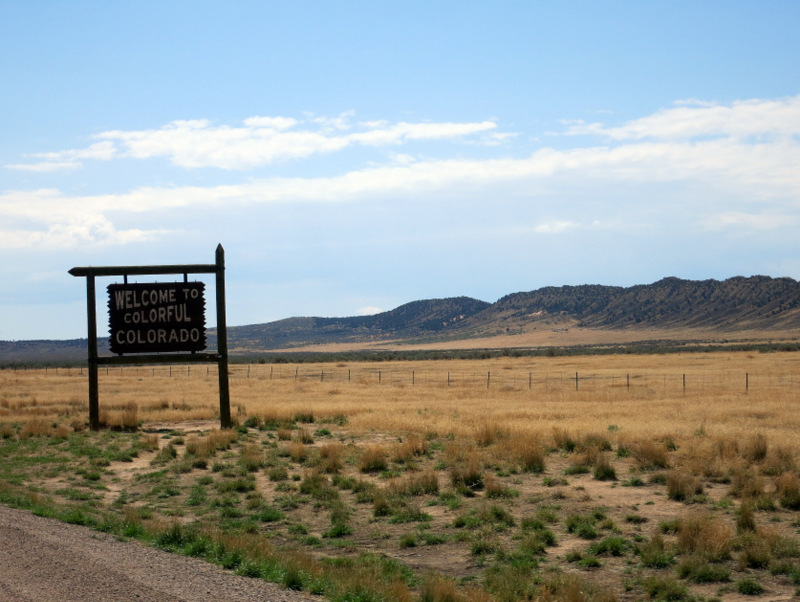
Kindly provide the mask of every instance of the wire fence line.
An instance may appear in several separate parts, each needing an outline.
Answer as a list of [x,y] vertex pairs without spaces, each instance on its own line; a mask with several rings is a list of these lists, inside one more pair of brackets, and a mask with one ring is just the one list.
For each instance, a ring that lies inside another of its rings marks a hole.
[[[568,389],[587,391],[609,388],[634,390],[695,391],[709,388],[746,392],[754,390],[794,390],[796,383],[800,384],[800,373],[784,372],[693,371],[684,373],[648,372],[637,371],[616,373],[583,371],[531,371],[507,369],[479,371],[420,369],[382,365],[356,368],[335,366],[299,365],[231,364],[229,368],[229,378],[261,381],[270,380],[366,385],[455,387],[524,390],[539,390]],[[100,368],[100,375],[196,379],[218,377],[217,364],[106,366]],[[21,368],[2,369],[45,377],[81,377],[87,374],[86,367]]]

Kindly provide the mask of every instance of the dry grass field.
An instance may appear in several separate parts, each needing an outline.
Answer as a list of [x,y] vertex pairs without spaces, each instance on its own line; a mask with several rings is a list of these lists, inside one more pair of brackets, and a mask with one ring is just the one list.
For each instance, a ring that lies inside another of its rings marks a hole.
[[791,598],[800,584],[800,411],[800,353],[717,353],[626,355],[417,362],[233,365],[231,371],[232,414],[239,428],[219,432],[216,366],[114,367],[100,373],[101,420],[110,430],[88,433],[87,378],[79,368],[0,372],[0,500],[22,506],[56,508],[83,523],[142,538],[177,552],[205,557],[249,576],[265,578],[340,600],[589,600]]

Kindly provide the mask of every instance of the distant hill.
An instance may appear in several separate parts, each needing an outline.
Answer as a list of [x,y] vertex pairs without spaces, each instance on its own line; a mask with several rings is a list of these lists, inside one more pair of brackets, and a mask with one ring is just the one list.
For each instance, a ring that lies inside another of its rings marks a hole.
[[277,349],[336,343],[374,343],[380,341],[430,342],[458,339],[485,338],[518,333],[538,327],[563,327],[614,330],[631,328],[682,329],[702,329],[733,333],[746,330],[777,331],[784,329],[800,329],[800,284],[792,279],[755,276],[716,280],[693,281],[670,277],[651,284],[628,287],[593,285],[550,287],[505,296],[492,304],[466,297],[417,301],[377,315],[352,318],[294,318],[258,325],[229,328],[229,345],[242,349]]
[[368,342],[380,341],[390,339],[412,339],[457,331],[463,321],[491,307],[489,303],[467,297],[425,300],[410,302],[390,311],[368,316],[337,318],[306,317],[292,318],[264,324],[228,328],[229,347],[240,349],[273,349],[311,345]]
[[[465,297],[414,301],[375,315],[337,318],[297,317],[261,324],[228,327],[229,348],[232,354],[253,353],[324,345],[367,346],[385,342],[392,345],[435,344],[458,340],[467,348],[470,340],[486,339],[535,331],[588,330],[611,333],[654,329],[680,336],[693,330],[734,335],[738,332],[755,331],[778,334],[791,330],[800,331],[800,284],[793,279],[755,276],[715,280],[693,281],[670,277],[651,284],[626,287],[595,285],[551,287],[508,295],[493,303]],[[0,342],[0,362],[73,360],[86,358],[86,340]],[[208,339],[209,348],[216,348],[215,332],[211,328]]]

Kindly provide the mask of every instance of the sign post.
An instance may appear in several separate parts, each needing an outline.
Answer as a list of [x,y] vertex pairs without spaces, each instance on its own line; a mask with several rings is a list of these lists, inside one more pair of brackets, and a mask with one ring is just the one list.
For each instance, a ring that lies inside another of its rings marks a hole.
[[[91,430],[99,430],[99,408],[98,365],[109,365],[202,362],[218,363],[221,428],[231,428],[228,365],[227,334],[225,303],[224,249],[218,244],[214,264],[98,267],[75,267],[68,271],[72,276],[87,278],[88,356],[89,388],[89,421]],[[123,276],[124,283],[108,285],[109,303],[110,349],[117,357],[100,357],[97,347],[96,306],[95,279],[99,276]],[[206,349],[204,282],[187,282],[189,274],[212,273],[216,275],[217,353],[199,353]],[[128,276],[183,274],[183,282],[163,283],[128,283]]]

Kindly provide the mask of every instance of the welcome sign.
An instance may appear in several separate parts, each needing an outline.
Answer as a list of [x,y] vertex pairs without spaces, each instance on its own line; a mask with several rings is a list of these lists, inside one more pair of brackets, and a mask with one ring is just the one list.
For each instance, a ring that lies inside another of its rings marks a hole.
[[109,308],[110,351],[119,354],[201,351],[206,348],[204,282],[176,282],[172,283],[151,283],[113,284],[108,286]]

